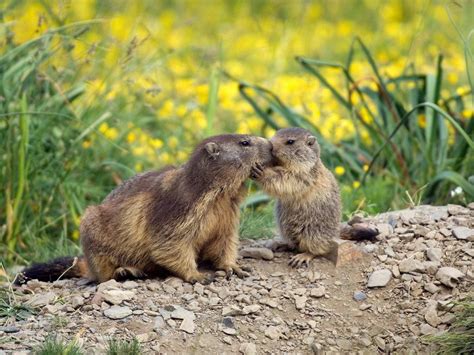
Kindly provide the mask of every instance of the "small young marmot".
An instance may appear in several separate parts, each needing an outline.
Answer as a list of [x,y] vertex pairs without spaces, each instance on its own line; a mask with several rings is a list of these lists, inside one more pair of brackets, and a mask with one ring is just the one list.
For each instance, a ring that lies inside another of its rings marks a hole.
[[294,267],[309,263],[315,256],[330,254],[333,247],[333,239],[340,236],[341,203],[338,185],[334,176],[323,164],[320,158],[320,148],[315,137],[309,132],[301,128],[289,128],[279,130],[270,140],[273,146],[272,154],[274,158],[275,166],[266,168],[257,165],[253,170],[254,177],[266,193],[277,198],[276,214],[281,236],[290,249],[297,249],[300,253],[291,258],[289,264]]
[[212,262],[216,269],[223,270],[230,274],[234,273],[241,277],[248,275],[237,263],[239,205],[246,191],[244,181],[251,175],[252,167],[258,164],[268,164],[271,160],[271,144],[266,139],[247,135],[228,134],[207,138],[196,147],[189,161],[179,168],[169,167],[159,171],[140,174],[125,182],[110,193],[100,205],[88,207],[81,221],[80,228],[81,240],[84,256],[79,258],[60,258],[44,264],[36,264],[23,271],[20,283],[32,279],[53,281],[60,277],[87,277],[94,281],[103,282],[113,278],[118,279],[154,275],[158,269],[164,269],[189,282],[205,282],[210,280],[207,275],[198,271],[197,264],[201,259]]

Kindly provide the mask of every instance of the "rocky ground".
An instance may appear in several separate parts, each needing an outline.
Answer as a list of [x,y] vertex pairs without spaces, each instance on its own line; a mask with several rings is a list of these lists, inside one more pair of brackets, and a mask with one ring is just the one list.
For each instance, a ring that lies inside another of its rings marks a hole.
[[361,350],[372,352],[429,352],[423,336],[443,332],[453,320],[451,302],[472,294],[474,243],[474,203],[467,208],[451,205],[444,207],[419,206],[415,209],[386,213],[363,220],[375,225],[381,233],[374,242],[356,242],[351,247],[364,253],[349,253],[351,257],[336,267],[328,260],[319,257],[307,268],[291,269],[287,264],[292,253],[276,252],[263,248],[268,242],[243,241],[242,255],[247,256],[240,262],[253,268],[252,276],[243,280],[233,277],[229,280],[222,277],[209,285],[183,283],[180,279],[126,281],[122,283],[111,281],[98,285],[86,284],[85,280],[61,280],[51,284],[32,281],[18,290],[17,302],[25,302],[37,309],[37,313],[20,322],[10,318],[0,318],[0,348],[4,353],[28,351],[44,341],[48,335],[56,335],[67,340],[76,339],[86,353],[101,353],[109,338],[138,339],[145,353],[221,353],[259,354],[264,353],[317,353],[323,351],[343,352]]

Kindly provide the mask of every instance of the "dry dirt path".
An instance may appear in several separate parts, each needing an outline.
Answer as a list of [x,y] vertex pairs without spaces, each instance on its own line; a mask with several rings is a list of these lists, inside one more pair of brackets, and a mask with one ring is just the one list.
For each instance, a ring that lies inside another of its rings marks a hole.
[[[19,300],[35,306],[39,312],[23,321],[0,319],[0,353],[26,352],[44,341],[47,336],[56,335],[67,340],[76,339],[86,353],[102,353],[109,338],[138,339],[145,353],[243,354],[288,353],[310,354],[322,351],[349,352],[364,350],[370,353],[383,352],[430,352],[422,336],[444,331],[454,319],[449,304],[472,293],[474,244],[474,205],[467,208],[452,206],[435,208],[422,206],[415,209],[389,213],[365,220],[377,225],[381,233],[374,242],[360,242],[355,246],[364,250],[365,256],[337,267],[323,258],[315,259],[308,268],[291,269],[287,264],[291,253],[273,253],[267,249],[257,249],[255,257],[264,257],[271,260],[245,258],[240,262],[253,268],[252,276],[243,280],[236,277],[230,279],[218,278],[210,285],[190,285],[178,279],[129,281],[122,283],[111,281],[97,286],[85,284],[84,280],[62,280],[51,284],[32,281],[20,289]],[[264,242],[243,241],[242,248],[262,247]]]

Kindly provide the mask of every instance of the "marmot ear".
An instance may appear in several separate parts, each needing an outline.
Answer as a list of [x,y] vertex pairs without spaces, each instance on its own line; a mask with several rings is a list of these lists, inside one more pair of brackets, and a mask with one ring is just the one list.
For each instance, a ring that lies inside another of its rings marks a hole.
[[307,143],[309,146],[313,146],[316,142],[316,137],[314,136],[309,136],[307,139]]
[[213,142],[208,142],[207,144],[206,142],[205,148],[210,157],[214,160],[217,159],[218,156],[220,152],[220,149],[217,143]]

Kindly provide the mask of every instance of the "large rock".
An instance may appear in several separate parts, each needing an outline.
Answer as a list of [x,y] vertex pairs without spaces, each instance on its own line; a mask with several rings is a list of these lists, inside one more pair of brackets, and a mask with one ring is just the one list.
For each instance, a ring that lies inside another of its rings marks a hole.
[[454,288],[457,284],[464,276],[462,272],[455,268],[451,267],[441,267],[436,274],[436,278],[447,287]]
[[107,289],[105,290],[104,290],[100,293],[103,299],[107,302],[116,305],[118,305],[125,301],[131,300],[135,295],[135,292],[130,290],[111,289]]
[[469,228],[465,227],[457,227],[452,230],[453,234],[457,239],[461,240],[474,241],[474,229]]
[[408,258],[401,261],[400,262],[398,266],[399,266],[399,271],[403,273],[424,272],[425,268],[424,264],[420,261],[413,258]]
[[27,303],[29,306],[34,307],[42,307],[47,305],[51,303],[56,299],[57,295],[53,292],[48,292],[44,294],[37,294],[30,299]]
[[105,310],[104,313],[105,316],[111,319],[121,319],[129,316],[132,315],[132,310],[128,307],[121,307],[115,305]]
[[378,270],[373,272],[369,277],[367,287],[372,288],[379,287],[383,287],[387,285],[391,279],[392,275],[391,271],[387,269],[381,269],[383,270]]
[[248,247],[240,250],[240,255],[245,258],[261,259],[266,260],[272,260],[274,257],[273,251],[267,248],[252,247]]
[[363,258],[367,255],[359,246],[352,241],[348,240],[343,240],[339,238],[333,239],[333,248],[328,257],[337,267],[344,265],[349,264]]

